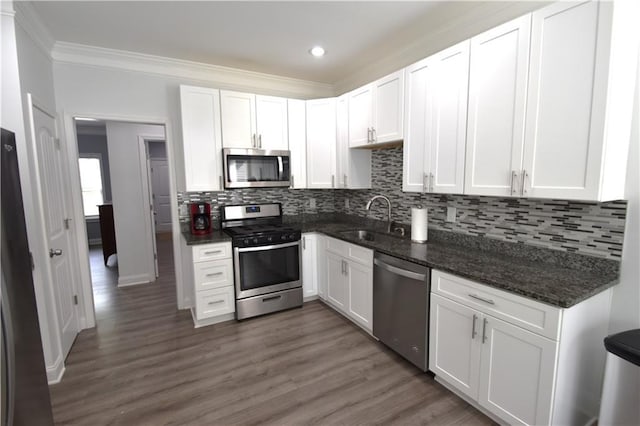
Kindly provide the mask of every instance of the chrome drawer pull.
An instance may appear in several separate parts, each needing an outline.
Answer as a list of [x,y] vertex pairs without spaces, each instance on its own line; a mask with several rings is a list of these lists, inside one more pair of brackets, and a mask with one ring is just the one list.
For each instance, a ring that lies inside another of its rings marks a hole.
[[212,251],[205,251],[204,254],[209,255],[218,253],[222,253],[222,250],[214,250]]
[[473,316],[472,329],[472,339],[474,339],[477,334],[476,329],[476,322],[478,318],[477,315],[474,314]]
[[223,275],[223,272],[215,272],[217,273],[212,273],[206,274],[206,277],[210,277]]
[[208,302],[208,305],[214,305],[222,303],[224,303],[224,300],[218,300],[216,301]]
[[489,304],[494,305],[495,305],[495,303],[494,301],[490,299],[486,299],[476,295],[472,294],[468,294],[468,296],[472,298]]
[[486,334],[486,328],[488,321],[485,317],[483,320],[483,328],[482,341],[483,345],[487,339]]

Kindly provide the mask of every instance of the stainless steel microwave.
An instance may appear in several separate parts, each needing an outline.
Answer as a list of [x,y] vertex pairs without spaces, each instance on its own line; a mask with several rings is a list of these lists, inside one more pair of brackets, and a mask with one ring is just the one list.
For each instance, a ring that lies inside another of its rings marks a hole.
[[223,152],[224,188],[276,187],[290,187],[291,168],[290,163],[290,151],[250,149],[230,148],[224,148]]

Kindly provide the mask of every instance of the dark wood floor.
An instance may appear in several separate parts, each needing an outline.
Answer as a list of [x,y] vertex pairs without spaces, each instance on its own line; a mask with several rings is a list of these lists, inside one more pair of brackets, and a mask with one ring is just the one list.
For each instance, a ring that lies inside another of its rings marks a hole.
[[118,289],[115,285],[115,274],[100,269],[101,261],[94,267],[97,327],[80,333],[67,360],[66,371],[61,383],[51,387],[55,424],[101,425],[106,424],[144,425],[265,424],[402,424],[492,424],[489,419],[377,342],[341,316],[319,302],[308,303],[302,308],[240,322],[229,322],[194,330],[189,311],[176,311],[174,275],[170,241],[159,241],[160,278],[156,283]]

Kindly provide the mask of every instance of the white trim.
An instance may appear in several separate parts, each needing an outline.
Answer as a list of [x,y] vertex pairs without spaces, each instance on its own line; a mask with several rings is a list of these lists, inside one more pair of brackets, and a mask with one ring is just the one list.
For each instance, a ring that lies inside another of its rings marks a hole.
[[29,2],[21,1],[14,1],[15,9],[16,22],[32,40],[37,47],[50,59],[52,58],[52,52],[55,42],[54,38],[39,17]]
[[150,184],[150,170],[147,141],[157,137],[153,135],[138,134],[139,160],[141,175],[141,189],[143,196],[143,208],[147,213],[145,216],[145,232],[150,240],[151,244],[151,250],[148,262],[149,271],[153,271],[154,281],[158,276],[158,269],[156,260],[157,252],[157,245],[155,231],[155,223],[153,219],[152,198],[152,192]]
[[139,275],[121,276],[118,277],[118,282],[117,287],[125,287],[144,284],[153,284],[154,280],[155,280],[155,276],[147,274],[137,274]]
[[334,85],[292,78],[222,66],[126,51],[58,41],[53,47],[52,56],[55,62],[84,65],[107,68],[111,68],[179,78],[209,83],[223,89],[228,88],[236,90],[262,94],[268,94],[289,97],[296,97],[304,99],[334,96]]
[[60,382],[66,370],[63,357],[59,356],[56,361],[52,366],[47,366],[46,368],[47,380],[49,385],[56,384]]

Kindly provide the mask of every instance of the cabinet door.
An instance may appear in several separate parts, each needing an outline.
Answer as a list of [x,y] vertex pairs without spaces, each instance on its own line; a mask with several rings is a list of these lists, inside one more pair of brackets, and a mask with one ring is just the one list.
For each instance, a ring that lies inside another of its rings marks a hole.
[[346,273],[346,277],[349,293],[348,301],[349,305],[348,312],[349,316],[356,322],[366,329],[371,331],[373,322],[373,301],[372,297],[373,277],[373,268],[364,266],[353,262],[347,262]]
[[326,265],[326,239],[323,235],[315,234],[316,246],[317,280],[317,289],[319,298],[326,301],[327,289],[327,273],[328,271]]
[[246,93],[221,90],[220,92],[222,123],[222,139],[223,147],[228,148],[257,148],[256,139],[256,116],[255,95]]
[[376,81],[373,85],[374,89],[373,108],[373,120],[372,125],[373,129],[372,140],[373,143],[382,143],[403,140],[404,94],[404,77],[405,73],[404,69]]
[[307,101],[306,107],[307,119],[307,188],[334,188],[336,184],[336,106],[335,98],[327,98]]
[[492,29],[471,39],[471,43],[466,158],[465,194],[503,196],[518,196],[523,151],[526,90],[528,65],[531,15],[527,15]]
[[481,327],[481,314],[472,309],[432,293],[430,307],[429,356],[429,369],[448,383],[472,399],[477,399],[480,373]]
[[289,147],[291,158],[291,183],[292,188],[299,189],[306,188],[307,182],[306,163],[307,165],[306,152],[306,112],[305,101],[300,100],[288,99],[288,123]]
[[331,252],[325,252],[326,287],[326,300],[330,302],[333,306],[347,313],[348,299],[348,290],[346,280],[345,278],[346,262],[343,258]]
[[479,336],[487,338],[482,346],[480,387],[478,402],[485,408],[510,424],[527,424],[534,425],[549,424],[554,383],[557,342],[551,340],[489,316],[484,316]]
[[302,236],[302,263],[303,295],[305,297],[312,297],[317,295],[318,293],[317,279],[318,275],[317,260],[316,239],[315,235],[306,234]]
[[180,94],[185,174],[186,191],[214,191],[221,190],[221,179],[222,175],[221,166],[221,140],[220,99],[219,90],[181,85]]
[[432,80],[428,100],[431,110],[430,131],[431,160],[429,170],[428,191],[433,192],[454,194],[463,192],[464,180],[464,171],[468,85],[469,59],[469,40],[440,52],[429,59],[433,62]]
[[427,97],[431,72],[431,62],[428,57],[406,68],[405,111],[406,115],[404,135],[403,158],[403,191],[410,192],[426,192],[426,167],[431,163],[430,135],[428,131],[428,124],[430,120],[430,109],[427,104]]
[[337,159],[336,184],[337,188],[361,189],[366,188],[371,188],[371,150],[362,150],[350,149],[348,137],[348,95],[341,95],[336,102],[337,131],[336,152]]
[[370,139],[371,135],[370,130],[372,126],[373,96],[373,90],[372,85],[368,85],[355,90],[348,95],[348,104],[349,108],[348,119],[349,147],[365,146],[370,143]]
[[[532,28],[531,56],[525,137],[523,196],[588,200],[597,199],[603,142],[602,133],[592,126],[601,118],[593,114],[594,100],[605,82],[596,80],[596,72],[607,65],[598,62],[597,53],[608,50],[600,43],[598,31],[599,2],[592,1],[578,4],[561,2],[547,7],[533,13]],[[601,96],[598,101],[605,102]]]
[[287,99],[278,97],[256,95],[256,128],[258,148],[269,150],[289,150],[288,131]]

